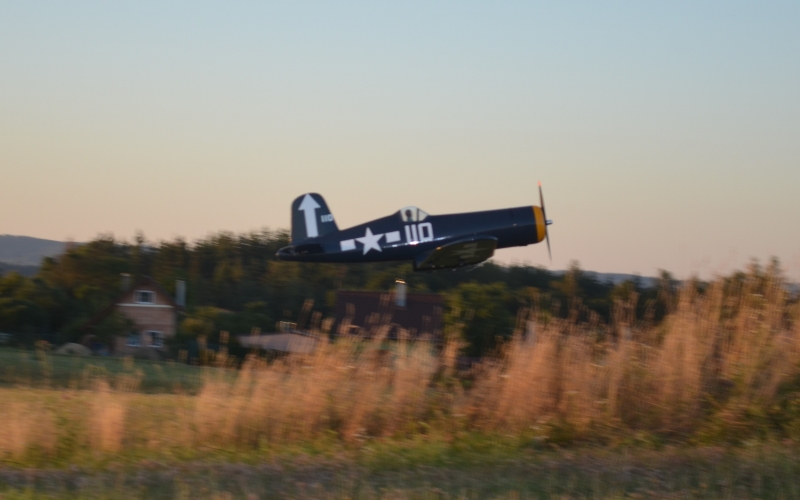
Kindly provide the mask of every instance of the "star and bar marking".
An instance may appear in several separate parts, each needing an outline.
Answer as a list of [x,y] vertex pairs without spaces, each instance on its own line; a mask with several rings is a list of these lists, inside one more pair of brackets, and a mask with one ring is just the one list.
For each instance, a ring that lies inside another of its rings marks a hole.
[[387,243],[394,243],[400,241],[400,231],[394,231],[386,233],[373,234],[370,228],[367,227],[364,237],[340,241],[340,247],[342,251],[356,250],[356,246],[355,242],[357,241],[363,245],[363,256],[373,249],[379,252],[383,252],[379,242],[384,237]]
[[378,243],[384,235],[383,233],[377,234],[373,234],[368,226],[364,237],[355,239],[360,242],[364,245],[363,254],[365,255],[373,248],[379,252],[383,251]]

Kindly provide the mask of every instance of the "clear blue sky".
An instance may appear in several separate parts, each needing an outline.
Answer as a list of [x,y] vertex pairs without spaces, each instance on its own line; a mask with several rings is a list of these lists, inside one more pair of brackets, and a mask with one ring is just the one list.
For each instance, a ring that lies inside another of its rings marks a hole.
[[[306,191],[322,192],[342,228],[415,204],[432,214],[537,204],[536,180],[544,182],[556,270],[577,259],[588,270],[650,274],[663,267],[681,276],[729,271],[753,258],[780,257],[792,277],[800,277],[800,2],[458,2],[239,2],[3,2],[0,6],[0,233],[84,241],[104,231],[129,239],[140,229],[151,241],[178,236],[194,239],[214,231],[288,227],[291,200]],[[498,252],[499,261],[548,265],[546,249],[541,245]]]

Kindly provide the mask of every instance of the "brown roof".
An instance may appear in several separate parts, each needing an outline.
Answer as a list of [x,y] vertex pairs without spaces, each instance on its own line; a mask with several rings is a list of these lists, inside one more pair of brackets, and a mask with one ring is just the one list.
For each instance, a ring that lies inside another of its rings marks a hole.
[[358,291],[339,290],[336,296],[335,320],[333,331],[339,334],[347,334],[354,333],[366,336],[374,336],[381,327],[388,328],[388,338],[396,338],[400,329],[405,330],[410,337],[415,338],[426,335],[441,339],[443,298],[440,294],[420,293],[407,293],[405,308],[396,305],[394,292]]
[[152,287],[162,296],[166,299],[166,302],[177,310],[180,308],[175,301],[171,294],[158,284],[158,282],[149,276],[142,276],[126,289],[116,296],[112,302],[97,314],[80,326],[80,330],[92,327],[104,319],[113,312],[115,307],[124,297],[143,285]]

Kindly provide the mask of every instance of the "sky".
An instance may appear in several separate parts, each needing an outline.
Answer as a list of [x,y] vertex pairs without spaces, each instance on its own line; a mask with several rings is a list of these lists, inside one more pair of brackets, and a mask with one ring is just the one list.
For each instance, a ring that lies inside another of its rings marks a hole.
[[543,182],[553,255],[551,264],[544,244],[497,251],[496,261],[565,269],[575,260],[586,270],[654,275],[663,268],[681,277],[729,272],[757,259],[779,258],[791,278],[800,276],[800,2],[531,2],[143,2],[30,2],[0,2],[0,233],[84,242],[104,232],[129,241],[140,230],[150,242],[181,237],[192,240],[223,230],[237,232],[288,227],[292,199],[309,191],[323,194],[341,229],[389,214],[408,204],[439,214],[538,204],[537,181]]

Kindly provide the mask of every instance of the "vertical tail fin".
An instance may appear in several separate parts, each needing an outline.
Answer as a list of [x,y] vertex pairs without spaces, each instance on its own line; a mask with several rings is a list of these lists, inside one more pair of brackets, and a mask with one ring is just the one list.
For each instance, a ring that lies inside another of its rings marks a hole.
[[291,238],[293,244],[307,239],[325,235],[339,230],[330,211],[325,201],[322,196],[316,193],[307,193],[296,198],[292,204],[292,219]]

